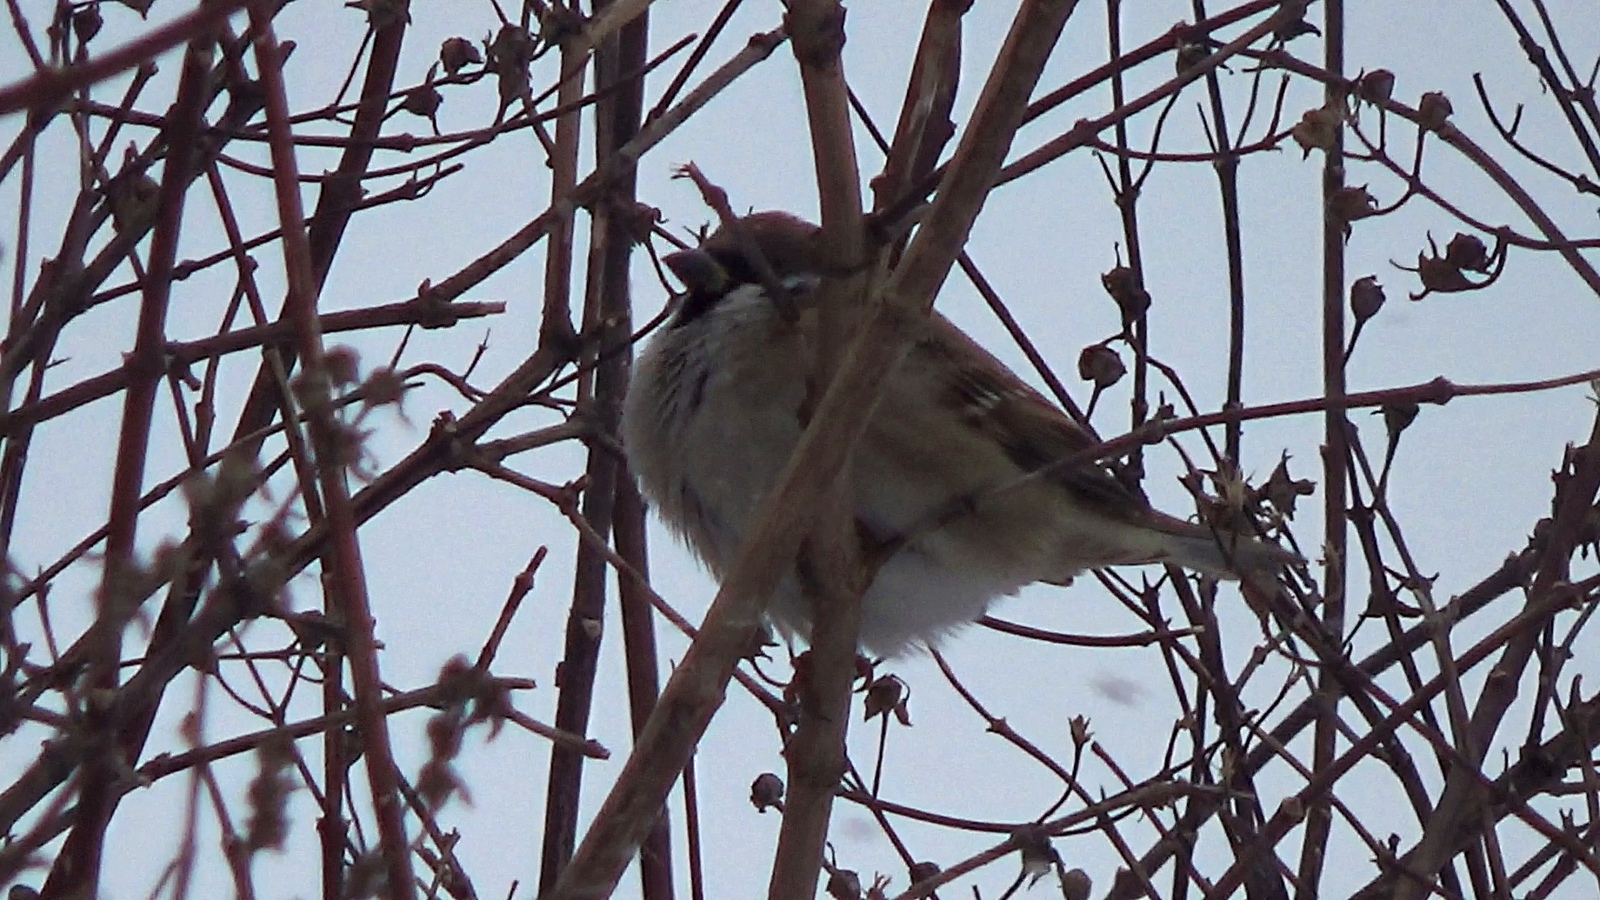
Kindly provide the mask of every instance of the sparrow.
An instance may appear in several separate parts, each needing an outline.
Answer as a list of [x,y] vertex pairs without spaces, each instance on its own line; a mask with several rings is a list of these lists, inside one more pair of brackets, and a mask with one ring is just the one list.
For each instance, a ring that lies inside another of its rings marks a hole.
[[[1097,444],[1097,439],[949,321],[935,312],[921,326],[905,359],[892,371],[849,465],[856,530],[874,545],[891,548],[862,599],[860,645],[874,656],[894,656],[937,641],[985,614],[993,603],[1035,581],[1064,585],[1083,570],[1104,566],[1173,563],[1217,577],[1272,583],[1295,555],[1252,537],[1216,531],[1156,511],[1097,463],[1062,467],[1061,461]],[[739,220],[746,242],[724,227],[695,247],[661,259],[685,287],[678,308],[646,343],[634,364],[621,420],[621,435],[631,469],[659,515],[719,579],[730,569],[759,508],[800,439],[818,339],[814,293],[823,276],[816,226],[785,212],[755,212]],[[768,615],[782,631],[806,639],[812,618],[809,601],[791,572],[769,600]],[[754,245],[769,272],[739,248]],[[790,301],[776,303],[767,286],[786,290]]]

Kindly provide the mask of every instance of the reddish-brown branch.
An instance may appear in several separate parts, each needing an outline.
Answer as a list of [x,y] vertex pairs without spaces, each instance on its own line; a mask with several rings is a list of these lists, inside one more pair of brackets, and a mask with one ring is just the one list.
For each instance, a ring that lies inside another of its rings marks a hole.
[[[577,208],[555,202],[575,193],[582,118],[576,110],[556,120],[554,144],[546,164],[551,168],[551,197],[553,213],[547,237],[539,336],[540,346],[570,345],[578,331],[572,319],[571,288]],[[556,726],[581,731],[586,725],[603,618],[603,584],[580,572],[575,577],[574,594],[566,622],[562,685],[557,700]],[[583,760],[570,754],[552,753],[549,764],[542,832],[538,837],[540,848],[539,893],[546,894],[566,865],[576,845]],[[562,46],[558,105],[569,106],[582,94],[584,80],[581,74],[589,60],[588,51],[573,40]],[[595,489],[603,493],[605,507],[600,538],[607,539],[614,485],[609,480]],[[592,391],[592,380],[580,384],[579,395],[587,399]]]
[[[1468,747],[1472,754],[1451,768],[1442,797],[1417,846],[1404,859],[1418,871],[1430,878],[1455,851],[1458,832],[1475,821],[1482,796],[1478,763],[1514,699],[1538,639],[1537,629],[1529,629],[1510,638],[1473,710]],[[1567,579],[1581,524],[1593,508],[1600,485],[1600,416],[1596,417],[1587,445],[1571,454],[1570,469],[1564,473],[1557,491],[1554,521],[1525,609],[1532,610],[1549,601]],[[1396,897],[1410,900],[1423,886],[1407,878],[1395,886]]]
[[[208,32],[199,32],[185,54],[178,94],[166,131],[167,155],[133,350],[128,359],[130,378],[125,397],[108,516],[104,572],[97,600],[97,640],[89,651],[89,683],[102,691],[116,688],[123,625],[133,613],[133,550],[150,439],[154,400],[164,369],[161,358],[170,290],[186,195],[198,150],[196,140],[205,107],[213,40]],[[116,804],[110,788],[117,774],[117,761],[110,757],[122,749],[114,739],[118,724],[105,716],[106,709],[91,709],[88,726],[107,738],[100,756],[88,760],[81,777],[77,823],[41,893],[48,898],[98,893],[103,838]]]
[[282,54],[265,7],[257,4],[250,12],[255,32],[255,53],[262,75],[288,286],[284,313],[294,323],[295,344],[304,367],[300,395],[310,418],[310,429],[316,453],[318,481],[327,516],[332,566],[330,595],[339,605],[344,628],[366,769],[388,880],[387,894],[400,900],[414,896],[414,882],[387,722],[383,709],[374,625],[362,565],[356,519],[346,485],[346,473],[339,448],[341,427],[335,420],[316,307],[319,282],[304,221],[296,175],[297,167],[287,119],[289,112],[281,68]]
[[249,0],[222,0],[205,4],[130,42],[103,54],[97,54],[88,61],[59,69],[47,68],[20,82],[0,88],[0,116],[24,109],[40,111],[51,109],[75,91],[145,63],[179,44],[210,34],[232,14],[245,6]]

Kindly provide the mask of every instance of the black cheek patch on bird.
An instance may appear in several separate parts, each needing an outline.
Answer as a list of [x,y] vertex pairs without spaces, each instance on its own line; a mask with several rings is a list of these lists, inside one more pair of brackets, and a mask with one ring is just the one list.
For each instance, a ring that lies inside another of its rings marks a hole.
[[[678,274],[691,287],[673,324],[682,325],[692,322],[714,307],[736,289],[744,285],[760,283],[754,269],[742,254],[725,250],[702,251],[699,260],[708,260],[714,265],[706,267],[707,271],[687,270]],[[692,251],[686,251],[683,256],[690,259],[695,258]],[[709,277],[714,270],[716,277]]]
[[709,255],[721,266],[726,276],[723,295],[742,285],[762,283],[756,269],[743,253],[729,249],[716,249],[709,251]]
[[692,322],[708,311],[725,296],[725,292],[717,293],[698,291],[691,291],[686,296],[676,318],[673,322],[674,326],[681,326]]

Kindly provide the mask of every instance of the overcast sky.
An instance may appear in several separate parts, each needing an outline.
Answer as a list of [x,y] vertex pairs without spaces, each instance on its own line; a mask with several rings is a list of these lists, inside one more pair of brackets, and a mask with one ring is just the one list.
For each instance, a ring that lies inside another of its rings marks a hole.
[[[498,673],[536,678],[540,688],[518,696],[519,708],[550,722],[574,546],[570,528],[547,503],[466,472],[429,481],[361,531],[386,681],[402,690],[432,682],[445,659],[480,647],[515,576],[540,544],[551,554],[499,657]],[[1558,259],[1517,253],[1494,290],[1408,302],[1418,283],[1389,260],[1413,264],[1429,233],[1442,244],[1461,227],[1439,208],[1417,199],[1391,217],[1357,224],[1349,244],[1349,275],[1376,274],[1390,301],[1365,331],[1349,370],[1352,391],[1447,378],[1462,383],[1535,380],[1600,366],[1600,303]],[[1550,478],[1566,443],[1585,437],[1596,409],[1585,387],[1426,408],[1404,438],[1391,481],[1391,501],[1441,602],[1487,575],[1549,512]],[[1101,167],[1090,152],[1076,152],[990,197],[968,249],[1063,379],[1086,401],[1074,368],[1079,350],[1116,332],[1119,319],[1098,278],[1117,262],[1122,230]],[[1094,650],[1037,645],[974,627],[942,648],[966,684],[1032,742],[1070,759],[1069,717],[1087,715],[1102,746],[1137,781],[1160,767],[1177,706],[1157,649]],[[545,208],[549,196],[542,150],[523,130],[463,157],[467,167],[423,199],[355,217],[321,299],[327,311],[397,302],[457,271]],[[1290,148],[1246,159],[1241,174],[1249,326],[1244,395],[1253,405],[1320,394],[1320,159]],[[1445,91],[1466,134],[1508,159],[1475,100],[1470,76],[1480,72],[1503,109],[1526,102],[1525,140],[1561,162],[1579,164],[1572,138],[1492,3],[1351,3],[1347,71],[1385,67],[1398,73],[1395,98],[1414,105],[1422,91]],[[816,190],[795,62],[785,46],[639,163],[639,196],[681,230],[712,216],[671,167],[691,160],[728,191],[735,208],[780,208],[815,217]],[[1203,411],[1221,405],[1226,378],[1227,284],[1216,180],[1210,165],[1159,165],[1140,199],[1147,285],[1153,297],[1150,352],[1181,372]],[[1016,824],[1037,816],[1059,792],[1057,781],[991,734],[948,687],[927,657],[888,665],[911,685],[912,728],[892,730],[882,797],[967,818]],[[460,762],[473,804],[452,803],[439,820],[464,834],[457,851],[483,897],[534,896],[547,758],[545,742],[511,729],[489,744],[475,731]],[[745,802],[754,776],[784,769],[769,715],[735,688],[697,756],[711,896],[748,897],[764,891],[779,818]],[[37,432],[13,556],[25,574],[48,564],[103,521],[121,402],[103,400]],[[506,315],[414,337],[404,359],[464,368],[487,332],[489,347],[472,381],[487,388],[525,357],[536,339],[544,256],[538,247],[462,299],[507,301]],[[893,128],[925,5],[886,0],[850,4],[845,64],[853,88],[882,129]],[[188,783],[173,778],[126,798],[110,833],[107,898],[145,897],[178,842],[172,822]],[[295,111],[330,100],[363,33],[361,15],[336,3],[297,3],[278,17],[279,36],[298,43],[287,71]],[[1034,587],[996,613],[1059,631],[1120,635],[1145,628],[1088,580],[1068,588]],[[55,389],[115,366],[130,346],[136,303],[127,298],[76,323],[64,337]],[[587,769],[586,801],[597,805],[629,746],[618,628],[609,620],[592,733],[614,756]],[[497,26],[488,4],[415,3],[399,83],[419,82],[446,36],[479,38]],[[1320,417],[1251,424],[1244,435],[1245,471],[1263,479],[1286,451],[1296,477],[1319,479]],[[1458,156],[1431,142],[1425,177],[1482,219],[1532,232],[1512,205]],[[73,144],[60,126],[47,133],[34,219],[33,258],[53,252],[69,202]],[[262,897],[316,895],[314,811],[301,791],[290,849],[255,863]],[[376,465],[388,466],[418,444],[435,414],[464,404],[431,384],[370,423]],[[841,803],[831,836],[841,867],[892,875],[891,894],[907,886],[903,868],[867,813]],[[958,123],[973,101],[1016,6],[979,0],[967,17]],[[684,550],[658,529],[650,535],[658,591],[697,621],[715,587]],[[1048,90],[1102,63],[1106,44],[1103,6],[1082,3],[1040,84]],[[233,284],[221,267],[176,288],[170,332],[178,339],[211,335]],[[973,290],[952,276],[938,306],[1036,384],[1040,383]],[[1398,831],[1409,846],[1418,829],[1380,769],[1342,796],[1380,837]],[[1510,166],[1571,236],[1594,237],[1596,204],[1515,159]],[[895,822],[917,857],[950,865],[1001,839]],[[1112,104],[1101,88],[1023,129],[1012,155],[1029,150]],[[1580,69],[1600,51],[1592,2],[1549,2]],[[746,2],[707,59],[714,67],[781,19],[777,4]],[[1178,454],[1161,447],[1147,459],[1147,488],[1158,507],[1189,514]],[[54,607],[67,634],[88,614],[98,572],[91,560],[58,579]],[[492,111],[492,85],[447,91],[439,125],[447,132],[480,127]],[[709,21],[714,4],[677,0],[652,7],[653,49]],[[1129,3],[1124,41],[1138,45],[1192,14],[1186,3]],[[1067,865],[1084,867],[1104,892],[1118,860],[1101,835],[1059,839]],[[1337,826],[1328,889],[1354,889],[1371,876],[1367,850]],[[513,461],[521,471],[558,483],[582,472],[582,448],[559,445]],[[247,235],[276,221],[265,181],[229,174]],[[227,246],[208,202],[191,202],[180,260]],[[170,402],[159,410],[149,484],[183,467]],[[1172,113],[1162,149],[1198,151],[1205,147],[1192,89]],[[1235,672],[1260,637],[1253,619],[1233,597],[1223,624]],[[426,755],[422,713],[391,719],[402,768],[413,774]],[[142,548],[182,533],[185,512],[174,500],[141,521]],[[192,682],[178,681],[147,753],[172,748]],[[15,175],[0,187],[3,272],[9,282],[18,187]],[[1016,872],[1008,860],[947,891],[997,896]],[[1402,187],[1375,166],[1352,163],[1349,179],[1390,204]],[[258,727],[214,693],[210,740]],[[1102,399],[1095,423],[1107,435],[1127,428],[1126,384]],[[1321,544],[1320,493],[1302,503],[1295,534],[1311,555]],[[32,759],[43,731],[23,732],[0,744],[0,772]],[[636,266],[638,320],[654,314],[667,299],[642,263]],[[1235,129],[1251,76],[1240,61],[1222,76]],[[1261,779],[1266,809],[1303,783],[1280,764]],[[1455,637],[1457,651],[1517,610],[1515,595]],[[1321,102],[1320,89],[1297,81],[1287,93],[1286,121]],[[1170,78],[1169,55],[1129,74],[1134,94]],[[180,63],[167,54],[146,110],[162,112]],[[0,60],[4,82],[27,74],[26,60],[8,28]],[[274,246],[257,253],[271,303],[280,295],[281,258]],[[1596,679],[1600,647],[1591,635],[1566,671]],[[399,334],[359,339],[367,366],[387,360]],[[107,37],[146,28],[122,7],[106,5]],[[852,730],[853,759],[871,765],[877,724]],[[195,897],[231,891],[221,866],[205,866]],[[222,368],[236,395],[258,360],[244,354]],[[1111,771],[1090,761],[1082,778],[1091,791],[1119,789]],[[1247,705],[1267,704],[1286,666],[1260,677]],[[1382,422],[1356,412],[1369,451],[1382,450]],[[863,131],[858,146],[865,179],[882,161]],[[299,609],[319,602],[309,574],[292,586]],[[685,641],[663,627],[663,663],[682,657]],[[1137,853],[1151,842],[1147,823],[1122,823]],[[552,421],[531,412],[508,421],[497,435]],[[427,133],[427,122],[401,113],[387,130]],[[241,792],[249,759],[217,767]],[[305,151],[302,171],[330,169],[336,156]],[[647,82],[649,106],[676,71],[669,65]],[[679,880],[685,879],[681,809],[674,809]],[[164,0],[152,12],[151,25],[190,7]],[[232,144],[229,152],[264,164],[265,147]],[[1308,37],[1290,48],[1316,61],[1321,47]],[[1149,115],[1132,125],[1135,146],[1148,139]],[[1580,897],[1589,886],[1575,878],[1559,896]],[[101,100],[121,95],[120,79],[96,91]],[[25,4],[41,29],[49,4]],[[535,72],[535,86],[549,82],[553,56]],[[256,649],[280,644],[259,624]],[[316,714],[309,694],[293,716]],[[0,121],[7,143],[21,120]],[[1463,679],[1474,697],[1481,671]]]

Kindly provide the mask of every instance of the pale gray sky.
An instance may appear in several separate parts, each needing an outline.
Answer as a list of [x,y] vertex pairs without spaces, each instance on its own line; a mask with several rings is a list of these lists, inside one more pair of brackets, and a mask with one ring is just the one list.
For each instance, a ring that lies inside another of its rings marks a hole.
[[[539,680],[517,703],[537,719],[554,719],[553,673],[571,588],[572,530],[545,502],[466,473],[434,478],[361,531],[387,682],[403,690],[431,682],[446,658],[477,652],[515,575],[541,543],[551,555],[501,651],[497,671]],[[1350,367],[1351,389],[1378,389],[1444,376],[1460,383],[1534,380],[1595,367],[1600,359],[1600,302],[1558,259],[1517,253],[1493,291],[1407,301],[1417,282],[1388,261],[1413,262],[1430,232],[1442,245],[1460,226],[1420,198],[1392,217],[1357,224],[1349,246],[1349,275],[1377,274],[1389,303],[1367,328]],[[1441,602],[1493,569],[1549,511],[1550,473],[1595,412],[1587,389],[1428,406],[1405,436],[1392,478],[1391,497],[1422,571],[1441,573],[1434,594]],[[1123,239],[1106,182],[1092,154],[1078,151],[991,196],[968,249],[1081,402],[1077,352],[1117,330],[1117,311],[1098,284]],[[1453,100],[1459,127],[1508,163],[1571,236],[1596,235],[1595,205],[1503,151],[1475,101],[1470,76],[1481,71],[1503,108],[1526,102],[1525,136],[1536,148],[1576,165],[1572,137],[1489,3],[1350,3],[1348,71],[1385,67],[1398,73],[1395,97],[1413,105],[1422,91],[1442,90]],[[1069,717],[1087,715],[1099,742],[1136,781],[1160,767],[1176,708],[1158,650],[1050,648],[971,628],[943,647],[967,685],[1034,743],[1070,759]],[[465,156],[467,167],[422,200],[355,217],[321,301],[330,311],[403,300],[474,259],[543,209],[549,197],[542,150],[525,130]],[[1320,159],[1290,147],[1244,161],[1241,174],[1249,330],[1244,397],[1255,404],[1320,394]],[[743,208],[782,208],[815,217],[816,191],[794,58],[785,46],[639,163],[639,197],[684,229],[711,217],[687,183],[669,179],[673,165],[693,160]],[[1153,354],[1181,371],[1203,410],[1216,409],[1225,394],[1227,287],[1216,180],[1209,165],[1159,165],[1140,199]],[[1015,824],[1035,817],[1060,790],[1056,780],[986,731],[924,657],[887,665],[910,684],[913,728],[892,730],[884,798],[953,815]],[[463,834],[457,850],[483,897],[534,896],[548,744],[511,728],[490,744],[475,730],[460,761],[473,804],[451,803],[439,820]],[[750,897],[763,892],[779,819],[746,803],[751,779],[784,768],[769,716],[735,688],[698,754],[704,848],[712,897]],[[121,402],[101,401],[37,433],[14,558],[25,573],[45,565],[103,520]],[[404,362],[433,360],[460,370],[488,329],[489,349],[472,380],[488,387],[526,355],[536,338],[543,251],[539,247],[464,298],[507,301],[507,315],[414,336]],[[882,128],[893,127],[925,5],[882,0],[850,4],[845,64],[853,87]],[[128,796],[110,833],[107,898],[144,897],[178,843],[173,821],[188,785],[177,777]],[[279,36],[299,44],[289,67],[291,107],[305,110],[329,100],[363,31],[359,14],[334,3],[297,3],[278,17]],[[1088,581],[1068,588],[1035,587],[997,613],[1044,628],[1108,635],[1144,628]],[[114,366],[130,346],[135,305],[127,300],[83,318],[64,335],[55,388]],[[399,84],[418,82],[445,36],[480,37],[497,26],[487,4],[415,3]],[[592,736],[613,750],[613,760],[588,767],[585,802],[597,804],[628,748],[619,631],[609,619]],[[1263,478],[1287,450],[1297,478],[1319,477],[1319,417],[1251,424],[1245,438],[1245,468]],[[289,850],[256,860],[262,897],[316,895],[314,811],[301,791]],[[1511,204],[1458,156],[1430,141],[1425,175],[1480,218],[1529,230]],[[832,836],[841,867],[892,874],[891,894],[907,886],[903,868],[867,813],[841,803]],[[409,422],[383,411],[371,423],[377,465],[390,465],[424,438],[433,415],[464,404],[431,384],[405,401]],[[652,530],[652,562],[657,590],[697,620],[715,585],[662,530]],[[968,15],[958,122],[970,107],[1015,7],[979,0]],[[1041,82],[1048,90],[1101,63],[1106,44],[1103,6],[1082,3]],[[178,338],[211,334],[233,282],[220,267],[175,289],[171,331]],[[1380,838],[1396,831],[1409,846],[1418,828],[1385,772],[1374,769],[1358,791],[1340,793]],[[952,276],[939,307],[1031,380],[1038,382],[971,288]],[[916,856],[949,865],[999,840],[896,821]],[[1112,105],[1102,88],[1023,129],[1013,153],[1028,150]],[[1591,2],[1550,2],[1580,69],[1600,51]],[[703,27],[717,7],[701,0],[674,0],[653,6],[654,46]],[[1086,868],[1102,894],[1118,862],[1104,838],[1095,833],[1056,841],[1068,865]],[[777,4],[746,3],[707,60],[714,67],[781,18]],[[1129,3],[1124,33],[1131,47],[1192,16],[1187,3]],[[1336,825],[1329,890],[1352,890],[1372,876],[1368,850]],[[482,126],[492,109],[493,87],[448,90],[439,123],[447,132]],[[1178,456],[1164,447],[1149,454],[1147,487],[1159,507],[1187,512]],[[558,483],[582,472],[581,448],[561,445],[514,461],[522,471]],[[90,561],[59,579],[54,604],[70,634],[72,608],[87,616],[97,571]],[[207,202],[192,202],[179,258],[207,255],[226,245]],[[232,178],[247,235],[276,221],[265,181]],[[34,259],[51,252],[71,197],[42,193],[35,210]],[[1170,115],[1163,150],[1203,149],[1193,88]],[[427,754],[421,712],[390,720],[402,767],[413,774]],[[150,483],[182,468],[169,404],[159,408]],[[1224,641],[1238,667],[1260,637],[1253,618],[1230,598]],[[141,522],[142,547],[182,533],[185,513],[174,500]],[[997,896],[1017,871],[1007,860],[946,891]],[[72,164],[72,144],[52,128],[40,176],[45,190],[72,180],[47,167]],[[172,747],[192,681],[182,679],[148,753]],[[1374,166],[1352,163],[1349,179],[1389,204],[1402,188]],[[213,692],[208,739],[256,727]],[[1095,423],[1108,435],[1126,427],[1126,383],[1103,398]],[[1320,494],[1302,502],[1295,533],[1313,555],[1320,542]],[[0,744],[0,771],[32,758],[41,731],[21,732]],[[1303,784],[1281,764],[1261,777],[1265,809]],[[1321,101],[1320,90],[1296,81],[1284,106],[1288,123]],[[1512,598],[1455,637],[1457,651],[1516,610]],[[274,246],[257,253],[270,303],[281,289],[281,259]],[[636,300],[643,320],[666,299],[639,263]],[[1171,76],[1169,55],[1129,74],[1135,94]],[[1594,681],[1600,648],[1591,634],[1566,671]],[[9,83],[28,69],[11,35],[0,46],[0,76]],[[387,360],[398,333],[359,339],[365,365]],[[853,758],[870,766],[877,723],[851,731]],[[221,866],[204,866],[195,897],[231,891]],[[169,98],[180,57],[168,53],[148,98]],[[1091,759],[1081,777],[1090,790],[1117,790],[1115,775]],[[1286,665],[1272,661],[1278,676],[1260,675],[1247,705],[1266,705]],[[142,28],[124,8],[106,6],[107,36]],[[0,186],[1,228],[14,227],[16,177]],[[1363,412],[1352,415],[1373,451],[1382,449],[1382,423]],[[1133,818],[1120,825],[1137,852],[1151,842],[1150,825]],[[1234,104],[1249,90],[1244,63],[1222,76]],[[222,763],[218,774],[242,792],[252,761]],[[235,390],[255,373],[247,354],[222,369]],[[664,626],[662,660],[681,658],[686,643]],[[864,133],[858,143],[864,177],[882,162]],[[682,814],[675,794],[677,876],[684,881]],[[294,585],[301,609],[318,602],[309,574]],[[302,152],[302,171],[330,168],[334,155]],[[401,113],[389,130],[427,133],[425,121]],[[265,147],[233,143],[229,152],[265,164]],[[647,83],[650,105],[675,70],[669,65]],[[157,2],[151,23],[189,7]],[[305,693],[293,716],[314,715],[316,697]],[[1576,878],[1557,896],[1580,897],[1588,886]],[[1137,146],[1154,119],[1144,115],[1132,127]],[[1413,131],[1395,122],[1390,133],[1408,148]],[[1300,55],[1321,53],[1309,37],[1290,46]],[[550,421],[530,412],[501,430]],[[49,4],[24,4],[41,28]],[[0,231],[8,275],[14,235]],[[553,57],[536,70],[535,85],[548,83]],[[255,647],[277,646],[262,623]],[[0,122],[8,141],[19,119]]]

